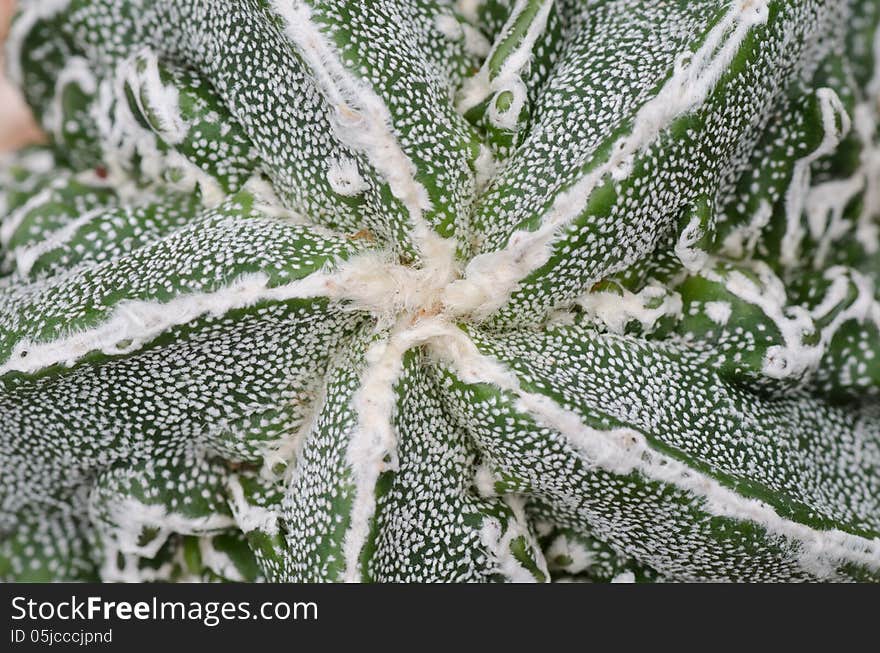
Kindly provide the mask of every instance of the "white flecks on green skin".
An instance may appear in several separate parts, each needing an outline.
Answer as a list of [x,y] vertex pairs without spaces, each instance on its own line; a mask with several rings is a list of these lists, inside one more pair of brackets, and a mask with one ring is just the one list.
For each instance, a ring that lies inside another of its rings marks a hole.
[[23,1],[8,47],[10,67],[52,142],[0,159],[0,577],[11,580],[218,581],[457,581],[880,580],[880,117],[880,7],[871,0],[704,0],[699,2],[476,0],[387,0]]

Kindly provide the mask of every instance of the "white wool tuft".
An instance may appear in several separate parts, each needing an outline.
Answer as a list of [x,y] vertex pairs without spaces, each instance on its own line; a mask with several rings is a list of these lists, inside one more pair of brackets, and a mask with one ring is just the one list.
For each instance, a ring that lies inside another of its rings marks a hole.
[[720,301],[711,301],[705,303],[705,310],[706,314],[712,321],[721,326],[726,325],[730,318],[732,313],[732,307],[728,302]]
[[355,196],[367,190],[369,186],[359,172],[356,161],[349,158],[333,160],[328,163],[327,180],[334,192],[344,196]]

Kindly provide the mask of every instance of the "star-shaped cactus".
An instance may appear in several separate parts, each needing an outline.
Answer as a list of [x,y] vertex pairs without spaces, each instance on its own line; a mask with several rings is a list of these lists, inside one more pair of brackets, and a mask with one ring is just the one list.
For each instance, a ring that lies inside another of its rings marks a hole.
[[880,542],[880,7],[875,0],[368,0],[35,0],[23,2],[8,39],[8,66],[51,141],[6,157],[0,178],[0,574],[7,579],[348,581],[618,580],[879,580]]

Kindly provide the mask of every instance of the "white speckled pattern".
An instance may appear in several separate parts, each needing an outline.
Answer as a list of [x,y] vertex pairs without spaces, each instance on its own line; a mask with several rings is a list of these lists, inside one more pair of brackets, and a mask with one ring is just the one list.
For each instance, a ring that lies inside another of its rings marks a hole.
[[465,581],[880,580],[880,64],[880,7],[874,0],[466,0],[24,0],[7,48],[8,64],[52,142],[0,160],[0,578],[7,580]]

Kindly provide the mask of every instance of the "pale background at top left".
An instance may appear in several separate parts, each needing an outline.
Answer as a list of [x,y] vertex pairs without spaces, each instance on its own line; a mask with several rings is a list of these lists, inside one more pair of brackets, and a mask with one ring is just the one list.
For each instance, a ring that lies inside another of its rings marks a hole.
[[[0,48],[0,152],[11,150],[39,139],[39,133],[19,92],[10,85],[5,77],[2,62],[2,48]],[[15,0],[0,0],[0,45],[4,42],[9,22],[14,10]]]

